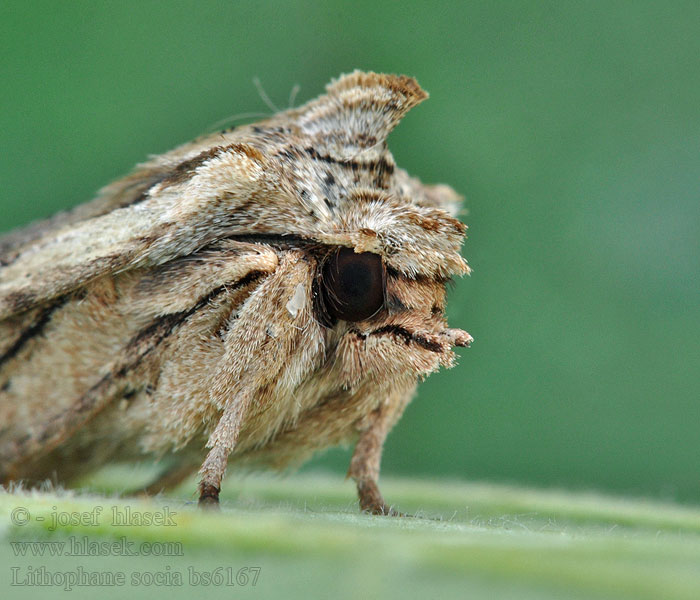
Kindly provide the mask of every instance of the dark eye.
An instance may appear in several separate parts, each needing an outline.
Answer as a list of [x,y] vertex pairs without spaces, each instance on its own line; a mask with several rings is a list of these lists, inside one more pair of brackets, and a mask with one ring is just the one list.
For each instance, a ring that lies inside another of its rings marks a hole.
[[323,267],[321,287],[325,309],[332,318],[348,321],[359,321],[372,317],[384,304],[385,272],[381,257],[373,253],[355,253],[351,248],[341,248],[329,257]]

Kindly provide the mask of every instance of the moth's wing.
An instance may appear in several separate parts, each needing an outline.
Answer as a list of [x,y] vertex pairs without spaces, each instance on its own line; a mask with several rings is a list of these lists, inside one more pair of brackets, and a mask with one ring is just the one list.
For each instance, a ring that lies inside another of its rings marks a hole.
[[258,189],[266,167],[261,153],[247,145],[237,142],[234,134],[217,134],[190,143],[140,166],[133,174],[105,188],[97,199],[60,215],[0,238],[0,319],[24,311],[70,292],[101,275],[118,272],[135,267],[156,265],[193,252],[225,234],[238,208]]
[[[109,187],[95,202],[0,241],[0,320],[62,297],[104,273],[117,273],[131,268],[153,266],[190,254],[217,239],[233,235],[257,233],[284,235],[291,233],[326,243],[341,243],[364,247],[338,230],[337,220],[325,202],[323,185],[310,192],[304,188],[318,171],[318,163],[333,165],[355,177],[361,169],[370,178],[393,170],[393,162],[386,148],[385,138],[406,112],[428,96],[412,78],[355,72],[338,79],[327,88],[327,95],[250,127],[202,138],[143,165],[136,173]],[[451,200],[442,198],[444,194],[422,191],[416,180],[405,185],[408,194],[421,196],[426,206],[450,205]],[[463,260],[457,256],[453,262],[464,272]],[[461,242],[462,231],[457,232],[450,244]],[[348,179],[350,188],[357,187],[357,181]],[[376,235],[369,242],[376,245]]]
[[[222,337],[228,322],[247,298],[278,265],[277,253],[267,245],[222,239],[195,253],[152,268],[132,270],[113,277],[105,277],[88,286],[89,294],[64,301],[58,299],[0,321],[0,483],[21,478],[44,479],[55,470],[63,480],[82,474],[108,460],[117,449],[121,454],[129,451],[118,447],[128,427],[121,412],[116,425],[108,415],[92,427],[92,433],[82,437],[75,433],[122,398],[136,398],[140,393],[149,395],[177,375],[182,386],[170,385],[166,405],[177,395],[186,397],[184,412],[175,413],[176,420],[182,419],[187,410],[201,408],[203,398],[208,398],[207,370],[218,363],[224,351]],[[194,430],[202,421],[192,417],[185,424]]]
[[77,205],[71,209],[60,212],[46,219],[35,222],[22,228],[8,233],[0,237],[0,266],[9,263],[16,255],[33,242],[51,232],[76,223],[105,214],[112,210],[136,203],[143,197],[151,187],[160,181],[161,176],[157,170],[153,169],[139,168],[135,172],[104,189],[93,201]]
[[158,183],[164,180],[180,164],[208,149],[228,142],[225,137],[233,138],[235,134],[225,132],[221,134],[203,136],[180,146],[162,155],[156,155],[146,162],[137,165],[130,174],[106,186],[98,192],[97,197],[91,201],[82,203],[70,209],[59,212],[46,219],[40,220],[0,236],[0,266],[2,266],[25,247],[52,231],[103,215],[113,210],[137,204],[147,199],[149,190]]

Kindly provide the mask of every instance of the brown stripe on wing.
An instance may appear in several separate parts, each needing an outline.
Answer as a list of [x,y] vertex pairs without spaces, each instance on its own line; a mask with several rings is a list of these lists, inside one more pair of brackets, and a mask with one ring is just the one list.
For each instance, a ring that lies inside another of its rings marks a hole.
[[47,325],[51,320],[55,312],[65,305],[71,295],[65,295],[54,300],[46,306],[40,309],[36,312],[27,326],[21,329],[13,342],[0,356],[0,366],[7,362],[17,355],[27,343],[36,337],[42,335]]
[[263,160],[263,155],[258,149],[248,144],[238,143],[234,143],[223,146],[215,146],[201,152],[197,155],[186,160],[171,168],[165,175],[160,183],[163,188],[182,183],[192,178],[196,173],[199,168],[210,161],[228,153],[239,153],[244,154],[253,160],[259,162]]
[[[227,152],[241,152],[255,160],[262,160],[262,155],[258,150],[246,144],[235,143],[222,146],[215,146],[173,166],[149,165],[139,168],[133,173],[104,188],[98,197],[92,201],[62,212],[42,221],[37,222],[15,231],[10,232],[0,237],[0,268],[11,265],[22,253],[21,248],[39,239],[54,230],[72,225],[81,221],[102,216],[114,210],[137,205],[149,199],[151,190],[159,185],[166,187],[185,182],[193,176],[198,168],[207,162]],[[17,302],[18,306],[27,302]]]
[[392,156],[387,152],[382,153],[378,158],[367,161],[359,161],[355,159],[346,159],[342,160],[326,153],[321,153],[312,146],[308,146],[304,149],[304,153],[313,160],[323,162],[327,164],[336,165],[344,169],[350,170],[354,172],[364,171],[369,175],[373,177],[373,183],[377,188],[386,189],[389,187],[389,181],[395,170],[396,166]]

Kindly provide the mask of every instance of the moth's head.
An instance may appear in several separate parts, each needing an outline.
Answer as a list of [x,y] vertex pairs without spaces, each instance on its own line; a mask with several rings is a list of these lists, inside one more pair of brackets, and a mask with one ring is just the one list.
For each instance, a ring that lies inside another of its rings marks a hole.
[[470,271],[460,252],[467,226],[455,218],[461,199],[450,187],[425,185],[397,167],[386,145],[386,137],[407,111],[428,96],[412,78],[353,72],[328,86],[328,94],[290,113],[298,141],[288,147],[283,162],[285,193],[294,197],[310,229],[298,233],[319,243],[315,253],[317,266],[313,289],[313,302],[316,319],[325,326],[328,345],[341,360],[343,375],[349,385],[370,375],[384,376],[394,371],[411,371],[422,376],[442,366],[453,365],[453,346],[467,346],[473,339],[464,331],[448,328],[445,318],[446,284],[454,277]]

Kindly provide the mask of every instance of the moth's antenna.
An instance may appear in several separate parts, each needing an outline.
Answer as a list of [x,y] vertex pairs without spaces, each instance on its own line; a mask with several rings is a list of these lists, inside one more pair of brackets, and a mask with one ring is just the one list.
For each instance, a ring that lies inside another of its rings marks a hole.
[[239,121],[255,118],[262,118],[271,116],[267,113],[257,112],[250,112],[246,113],[239,113],[229,117],[224,118],[210,125],[205,131],[214,131],[219,129],[224,126],[231,125]]
[[259,95],[265,104],[275,113],[280,112],[280,110],[271,100],[265,91],[260,80],[257,76],[253,78],[253,83],[258,91]]
[[297,96],[301,88],[301,87],[297,82],[292,88],[290,92],[288,105],[288,109],[290,109],[294,108],[294,104]]

